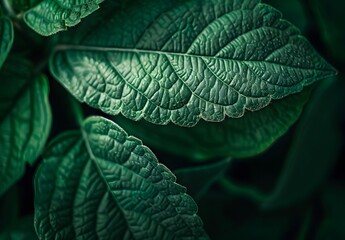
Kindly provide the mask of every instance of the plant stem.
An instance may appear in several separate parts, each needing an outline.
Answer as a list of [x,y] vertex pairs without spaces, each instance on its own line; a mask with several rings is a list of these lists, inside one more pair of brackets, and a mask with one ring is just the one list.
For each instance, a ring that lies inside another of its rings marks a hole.
[[306,215],[302,224],[300,232],[298,238],[298,240],[303,240],[307,239],[307,235],[312,221],[312,208],[309,208],[306,213]]
[[254,189],[243,186],[239,186],[235,184],[231,181],[225,177],[223,177],[223,178],[219,180],[220,185],[230,194],[249,199],[257,203],[262,203],[265,198],[264,194],[263,194],[258,191]]
[[68,99],[69,104],[72,114],[73,114],[78,125],[81,126],[84,119],[84,114],[81,105],[73,96],[69,96]]

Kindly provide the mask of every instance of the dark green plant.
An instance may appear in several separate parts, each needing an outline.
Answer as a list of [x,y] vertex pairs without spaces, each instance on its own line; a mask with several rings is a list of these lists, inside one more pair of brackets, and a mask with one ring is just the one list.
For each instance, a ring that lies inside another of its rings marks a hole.
[[[233,0],[2,0],[0,8],[0,239],[281,239],[309,238],[326,239],[329,231],[335,232],[333,239],[345,238],[341,225],[342,215],[334,213],[340,201],[334,197],[341,180],[327,188],[325,183],[339,157],[342,145],[338,112],[344,87],[336,76],[337,72],[318,52],[301,32],[318,35],[318,41],[310,37],[317,49],[342,71],[342,57],[336,50],[344,35],[328,28],[333,23],[320,8],[324,0],[296,1],[284,5],[281,1]],[[281,9],[294,24],[284,19],[281,12],[269,4]],[[265,162],[261,158],[268,158],[266,167],[254,165]],[[281,168],[282,158],[287,159]]]

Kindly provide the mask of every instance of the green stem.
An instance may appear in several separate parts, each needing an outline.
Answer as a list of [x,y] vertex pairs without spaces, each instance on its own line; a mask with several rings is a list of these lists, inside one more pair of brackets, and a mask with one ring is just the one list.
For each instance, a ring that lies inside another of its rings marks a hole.
[[243,186],[239,186],[235,184],[225,177],[223,177],[223,178],[219,180],[220,185],[230,194],[233,195],[246,198],[251,200],[257,203],[262,203],[265,198],[264,194],[263,194],[258,191],[254,189]]
[[303,240],[307,239],[307,235],[312,221],[312,208],[309,208],[307,211],[306,215],[304,219],[303,224],[301,227],[300,234],[299,232],[298,240]]
[[68,98],[69,105],[72,113],[73,114],[78,125],[81,126],[84,119],[84,114],[81,105],[74,97],[70,96]]
[[13,18],[17,18],[15,11],[13,9],[11,4],[9,0],[4,0],[2,5],[3,5],[5,12],[9,17]]

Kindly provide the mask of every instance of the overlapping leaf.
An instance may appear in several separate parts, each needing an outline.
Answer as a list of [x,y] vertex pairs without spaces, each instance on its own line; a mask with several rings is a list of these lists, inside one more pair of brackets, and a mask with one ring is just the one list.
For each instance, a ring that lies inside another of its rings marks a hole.
[[99,4],[104,0],[81,0],[77,1],[71,0],[42,0],[40,1],[34,1],[34,3],[26,3],[28,4],[21,3],[16,5],[21,5],[24,9],[27,5],[31,7],[24,12],[24,19],[28,26],[40,34],[46,36],[51,35],[60,31],[65,30],[69,27],[77,25],[82,19],[92,13],[99,8]]
[[195,160],[201,161],[230,156],[240,158],[252,156],[266,150],[269,146],[286,132],[292,124],[296,121],[303,109],[304,104],[308,100],[310,89],[307,89],[301,93],[289,96],[285,99],[276,101],[260,111],[247,113],[241,118],[236,119],[228,118],[220,123],[209,123],[202,121],[192,128],[187,128],[176,126],[172,124],[165,126],[159,126],[143,121],[135,122],[120,116],[114,118],[126,131],[139,137],[148,145],[172,154],[183,156]]
[[153,153],[136,138],[128,136],[122,129],[112,122],[100,117],[92,117],[84,121],[82,128],[82,135],[79,131],[65,133],[56,139],[51,145],[37,174],[35,184],[36,193],[35,200],[35,223],[40,239],[149,239],[208,239],[202,228],[202,222],[196,214],[197,206],[191,197],[185,193],[186,189],[175,183],[175,176],[164,166],[158,163]]
[[43,76],[35,77],[32,72],[32,65],[25,60],[19,57],[10,57],[6,61],[0,73],[0,147],[1,151],[0,158],[0,195],[19,179],[23,175],[26,162],[33,164],[40,153],[48,136],[51,124],[51,114],[48,99],[48,84],[47,79]]
[[3,16],[1,16],[1,12],[0,13],[0,70],[4,62],[7,57],[12,45],[14,36],[12,23],[7,17]]
[[125,116],[134,120],[144,119],[157,124],[165,124],[172,122],[182,126],[193,126],[202,118],[208,121],[222,121],[227,116],[235,118],[241,117],[246,109],[256,111],[268,105],[272,99],[279,99],[291,94],[301,91],[303,87],[329,75],[333,75],[334,71],[313,49],[309,43],[294,26],[281,18],[281,14],[273,8],[256,0],[214,0],[160,1],[146,0],[144,1],[127,1],[122,8],[109,1],[102,11],[82,23],[77,30],[66,36],[56,48],[50,63],[51,72],[76,98],[107,113],[114,115],[121,113]]
[[[319,85],[306,109],[296,130],[296,135],[292,142],[291,147],[281,174],[278,180],[275,188],[263,204],[264,208],[270,209],[288,206],[308,198],[324,183],[335,163],[338,159],[342,144],[338,119],[338,111],[343,94],[343,90],[340,83],[333,79]],[[307,172],[306,169],[313,169]]]

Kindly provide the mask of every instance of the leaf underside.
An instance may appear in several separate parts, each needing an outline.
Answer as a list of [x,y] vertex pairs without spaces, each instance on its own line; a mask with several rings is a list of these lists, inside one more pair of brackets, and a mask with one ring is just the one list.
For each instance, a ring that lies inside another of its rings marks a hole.
[[[0,158],[0,196],[24,174],[26,162],[33,164],[43,147],[48,137],[51,124],[51,114],[48,99],[48,81],[44,76],[36,77],[32,74],[32,65],[22,58],[10,56],[6,61],[0,73],[0,147],[1,151]],[[20,65],[20,70],[17,69]]]
[[158,163],[156,158],[148,148],[142,145],[141,141],[128,135],[114,123],[99,117],[91,117],[84,122],[82,128],[82,136],[79,131],[64,133],[52,143],[38,172],[35,183],[35,224],[40,239],[77,239],[81,238],[98,239],[208,239],[202,228],[202,222],[196,214],[197,206],[191,197],[185,193],[186,189],[175,183],[176,178],[166,167]]
[[6,17],[0,15],[0,69],[5,61],[12,46],[14,35],[13,30],[13,26],[11,21]]
[[77,1],[71,0],[43,0],[33,7],[27,10],[24,14],[24,20],[26,24],[38,33],[45,36],[48,36],[63,30],[67,30],[67,27],[71,27],[77,25],[81,20],[83,18],[89,15],[98,9],[99,9],[99,4],[104,0],[81,0]]
[[170,122],[183,126],[194,126],[201,118],[207,121],[221,122],[227,116],[234,118],[242,117],[245,110],[256,111],[268,105],[272,99],[279,99],[302,90],[303,87],[334,73],[334,69],[324,61],[294,26],[281,18],[281,14],[275,9],[256,0],[213,0],[161,1],[146,0],[125,2],[125,7],[120,7],[111,1],[105,3],[103,8],[62,38],[51,58],[50,67],[52,74],[79,100],[112,115],[122,114],[127,117],[134,120],[144,119],[157,124],[166,124]]
[[119,116],[114,117],[114,120],[128,132],[135,135],[144,141],[147,145],[172,154],[190,158],[192,160],[203,161],[226,157],[246,158],[258,154],[264,151],[269,147],[288,130],[291,125],[297,120],[301,113],[305,104],[309,98],[311,87],[299,93],[291,95],[282,100],[278,100],[273,102],[268,106],[260,111],[253,112],[249,112],[239,119],[228,118],[219,123],[212,123],[201,121],[195,126],[191,128],[180,127],[172,124],[164,126],[160,126],[144,121],[135,122],[123,117]]

